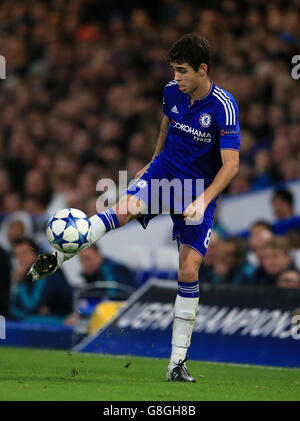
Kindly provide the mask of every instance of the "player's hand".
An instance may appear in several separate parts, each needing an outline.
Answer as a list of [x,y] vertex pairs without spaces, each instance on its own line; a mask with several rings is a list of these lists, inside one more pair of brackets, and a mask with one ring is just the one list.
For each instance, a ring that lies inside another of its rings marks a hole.
[[135,178],[136,179],[140,178],[148,169],[150,165],[152,162],[152,161],[149,163],[144,167],[136,173]]
[[32,281],[37,281],[43,278],[52,274],[56,271],[58,267],[56,254],[39,254],[36,260],[31,267],[28,273],[32,278]]
[[204,204],[204,200],[203,196],[201,196],[198,198],[189,205],[188,206],[185,210],[183,214],[184,218],[184,220],[187,224],[188,221],[195,222],[200,222],[202,219],[204,215],[206,208]]

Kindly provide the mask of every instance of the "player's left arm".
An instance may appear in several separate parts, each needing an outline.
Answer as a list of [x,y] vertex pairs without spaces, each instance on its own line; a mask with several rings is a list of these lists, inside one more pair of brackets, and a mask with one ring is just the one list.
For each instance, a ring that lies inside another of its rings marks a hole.
[[207,207],[211,201],[215,199],[230,183],[233,179],[238,173],[239,169],[239,150],[223,149],[221,151],[221,156],[223,164],[220,169],[217,173],[213,181],[207,189],[202,193],[204,194],[200,196],[193,202],[187,207],[183,214],[185,216],[185,220],[189,219],[193,221],[198,221],[202,218]]
[[225,149],[221,149],[221,156],[223,165],[218,172],[210,186],[205,190],[204,195],[204,204],[205,210],[210,202],[216,198],[231,182],[236,175],[238,174],[239,170],[239,151],[235,150]]
[[206,209],[210,202],[216,198],[231,182],[236,175],[238,174],[239,170],[239,151],[227,149],[221,150],[222,166],[216,175],[213,181],[209,187],[205,190],[204,195],[204,205]]
[[[205,191],[193,202],[187,207],[183,214],[185,216],[185,220],[190,219],[193,221],[200,221],[202,218],[208,206],[230,183],[237,174],[239,170],[240,131],[238,116],[239,114],[238,107],[234,98],[223,93],[222,96],[216,96],[219,100],[219,106],[216,110],[215,117],[215,123],[218,131],[222,164],[213,181]],[[223,100],[225,96],[226,101]]]

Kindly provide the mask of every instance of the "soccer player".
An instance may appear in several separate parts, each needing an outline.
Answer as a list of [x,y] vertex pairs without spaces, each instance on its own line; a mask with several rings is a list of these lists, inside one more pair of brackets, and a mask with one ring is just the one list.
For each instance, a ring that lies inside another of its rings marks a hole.
[[[174,318],[172,336],[172,351],[167,371],[167,380],[172,381],[194,382],[185,365],[187,351],[190,345],[199,299],[199,268],[207,250],[213,226],[214,212],[217,197],[228,185],[238,172],[239,165],[240,132],[238,120],[238,108],[232,95],[218,86],[210,79],[211,51],[208,41],[196,33],[188,33],[175,42],[168,53],[168,60],[174,72],[174,79],[165,86],[163,94],[163,116],[157,143],[152,161],[137,173],[136,180],[129,188],[117,204],[111,208],[90,218],[92,229],[92,243],[103,237],[109,230],[119,228],[135,218],[146,228],[150,220],[164,209],[169,208],[173,223],[173,239],[177,238],[179,253],[178,292],[174,307]],[[34,281],[54,271],[70,256],[57,252],[52,255],[41,255],[30,270]],[[159,195],[150,194],[155,180],[182,181],[184,201],[181,188],[173,188],[169,201]],[[198,188],[197,180],[203,180],[202,190]],[[158,212],[153,212],[153,203],[159,207]],[[132,197],[135,201],[135,209],[131,211]],[[192,182],[184,184],[187,179]]]

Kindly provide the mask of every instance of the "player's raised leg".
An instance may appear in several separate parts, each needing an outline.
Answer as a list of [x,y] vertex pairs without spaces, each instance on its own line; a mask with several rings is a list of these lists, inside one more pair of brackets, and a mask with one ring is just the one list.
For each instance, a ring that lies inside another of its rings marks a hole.
[[[89,218],[91,225],[91,241],[86,248],[102,238],[105,234],[113,229],[116,229],[126,224],[140,215],[144,210],[145,205],[141,200],[131,195],[124,195],[117,204],[110,208]],[[45,276],[53,274],[56,270],[60,268],[65,261],[70,259],[78,253],[64,253],[57,251],[53,254],[40,254],[37,258],[36,262],[33,264],[28,273],[32,276],[32,280],[36,281],[41,279]]]
[[145,206],[143,202],[137,198],[131,195],[125,195],[113,207],[101,213],[99,213],[91,217],[90,220],[92,228],[92,243],[96,242],[103,237],[106,233],[112,229],[115,229],[127,224],[127,223],[136,218],[143,212]]
[[199,285],[198,276],[200,265],[202,260],[202,256],[192,248],[186,245],[180,244],[179,257],[178,288],[178,292],[174,307],[174,317],[172,337],[172,352],[167,373],[167,380],[172,381],[195,382],[194,378],[189,374],[185,366],[186,354],[191,342],[191,338],[194,326],[199,300]]

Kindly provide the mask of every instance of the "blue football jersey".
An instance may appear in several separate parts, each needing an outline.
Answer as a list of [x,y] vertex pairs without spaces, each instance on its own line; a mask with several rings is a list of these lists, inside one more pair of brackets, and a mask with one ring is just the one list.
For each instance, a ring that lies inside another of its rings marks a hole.
[[189,95],[180,91],[176,81],[171,81],[165,86],[163,94],[163,112],[169,119],[170,123],[163,150],[159,155],[175,178],[204,179],[204,188],[208,188],[222,165],[220,149],[227,149],[240,150],[240,131],[238,119],[238,108],[235,100],[232,95],[212,82],[210,90],[207,95],[191,104]]

